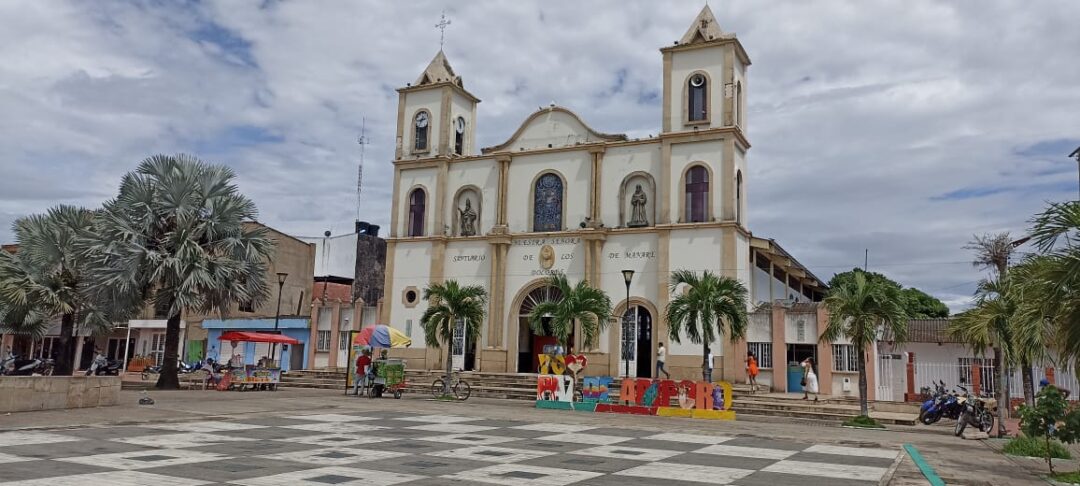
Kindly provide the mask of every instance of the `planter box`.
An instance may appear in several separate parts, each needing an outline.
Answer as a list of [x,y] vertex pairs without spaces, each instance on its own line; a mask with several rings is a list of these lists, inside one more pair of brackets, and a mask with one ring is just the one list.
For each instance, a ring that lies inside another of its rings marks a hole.
[[0,376],[0,413],[60,409],[83,408],[116,405],[121,387],[121,379],[117,376]]

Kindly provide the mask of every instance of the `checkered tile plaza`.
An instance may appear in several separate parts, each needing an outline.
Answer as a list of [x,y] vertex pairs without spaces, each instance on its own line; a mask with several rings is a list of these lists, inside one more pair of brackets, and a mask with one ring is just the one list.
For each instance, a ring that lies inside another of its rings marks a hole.
[[846,486],[878,484],[897,458],[899,450],[825,445],[758,438],[671,433],[614,427],[596,427],[382,411],[309,415],[279,414],[233,420],[0,432],[0,484],[26,486],[63,484],[185,486],[224,484],[255,486],[299,485],[569,485],[693,485],[710,484],[753,485]]

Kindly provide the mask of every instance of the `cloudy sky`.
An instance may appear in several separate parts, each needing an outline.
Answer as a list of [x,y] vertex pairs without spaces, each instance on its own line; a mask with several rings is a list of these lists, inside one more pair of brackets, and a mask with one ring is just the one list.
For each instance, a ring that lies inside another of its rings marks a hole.
[[[115,193],[120,176],[150,154],[188,152],[236,168],[242,190],[257,202],[264,222],[299,236],[348,231],[355,216],[356,139],[365,118],[368,138],[361,218],[385,225],[388,221],[397,87],[413,81],[439,48],[438,16],[444,8],[452,23],[446,31],[446,55],[471,92],[480,97],[478,144],[501,144],[535,107],[554,102],[577,111],[597,130],[641,136],[660,130],[661,48],[682,36],[704,1],[345,1],[65,2],[57,0],[6,0],[0,6],[0,239],[11,241],[10,222],[59,202],[94,206]],[[808,1],[766,2],[743,1],[712,2],[722,30],[736,32],[752,59],[748,92],[750,225],[754,234],[775,239],[822,278],[863,263],[863,249],[870,249],[870,267],[962,309],[980,276],[961,247],[973,234],[1008,230],[1021,235],[1029,217],[1048,201],[1076,197],[1078,164],[1065,156],[1080,144],[1080,3],[1073,1]]]

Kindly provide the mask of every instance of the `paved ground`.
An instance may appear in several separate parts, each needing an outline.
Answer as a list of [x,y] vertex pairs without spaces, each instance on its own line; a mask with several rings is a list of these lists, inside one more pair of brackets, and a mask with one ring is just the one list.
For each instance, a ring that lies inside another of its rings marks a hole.
[[934,430],[901,428],[887,432],[864,431],[745,418],[733,423],[658,417],[639,417],[537,410],[521,402],[474,400],[464,403],[343,397],[332,391],[288,390],[276,392],[183,392],[151,393],[158,403],[150,408],[137,406],[138,393],[124,392],[121,406],[86,410],[24,413],[0,416],[0,484],[153,484],[158,486],[216,484],[264,485],[387,484],[424,485],[477,484],[764,485],[904,485],[927,484],[900,448],[902,443],[914,443],[949,484],[1045,484],[979,442],[962,441]]

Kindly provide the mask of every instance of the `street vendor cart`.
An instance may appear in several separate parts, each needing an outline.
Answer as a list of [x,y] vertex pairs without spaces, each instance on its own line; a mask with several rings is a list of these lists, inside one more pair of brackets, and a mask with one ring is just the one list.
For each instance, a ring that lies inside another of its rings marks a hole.
[[380,397],[385,393],[390,393],[396,398],[400,398],[407,385],[405,378],[406,361],[402,359],[388,358],[387,353],[388,348],[403,348],[411,345],[411,339],[396,329],[385,325],[368,326],[360,331],[354,331],[350,340],[350,367],[347,379],[346,394],[351,388],[357,396]]
[[[222,376],[217,385],[218,390],[228,390],[233,389],[242,391],[246,389],[264,389],[275,390],[281,379],[281,369],[278,365],[280,357],[272,359],[268,356],[257,364],[230,363],[229,367],[222,371]],[[230,331],[223,333],[218,339],[222,341],[229,341],[233,349],[233,354],[238,343],[245,342],[256,342],[300,345],[300,340],[283,335],[263,333]]]

